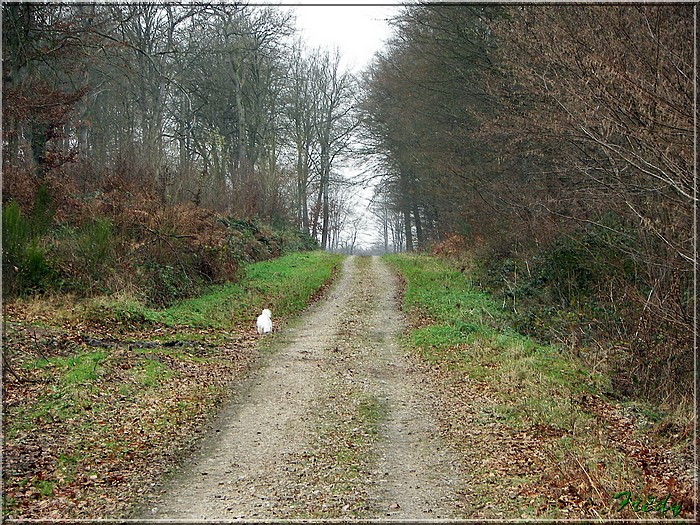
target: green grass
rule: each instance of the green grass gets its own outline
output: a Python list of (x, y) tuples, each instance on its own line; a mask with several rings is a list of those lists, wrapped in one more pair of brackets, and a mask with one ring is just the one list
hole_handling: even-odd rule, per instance
[(101, 362), (107, 357), (107, 353), (103, 351), (96, 351), (77, 355), (62, 359), (54, 359), (54, 364), (59, 364), (63, 361), (62, 365), (66, 371), (61, 377), (62, 383), (66, 386), (71, 386), (75, 385), (76, 387), (93, 382), (97, 379), (99, 372), (98, 368)]
[(432, 257), (411, 255), (392, 255), (385, 258), (404, 275), (407, 284), (403, 304), (415, 327), (407, 336), (406, 344), (417, 351), (428, 362), (474, 379), (489, 382), (502, 397), (502, 411), (514, 425), (542, 424), (564, 431), (569, 431), (584, 414), (575, 414), (568, 399), (584, 392), (599, 393), (607, 388), (607, 378), (588, 370), (557, 346), (541, 344), (513, 331), (496, 301), (488, 294), (474, 289), (466, 276)]
[(147, 358), (141, 361), (133, 374), (136, 384), (142, 385), (143, 387), (150, 388), (157, 387), (173, 378), (175, 374), (164, 364), (151, 358)]
[[(276, 318), (289, 316), (304, 309), (311, 298), (331, 277), (342, 257), (318, 251), (291, 254), (277, 259), (248, 266), (245, 277), (238, 283), (220, 286), (206, 295), (186, 301), (162, 311), (149, 310), (130, 297), (101, 298), (91, 301), (86, 309), (80, 311), (92, 320), (105, 319), (127, 323), (132, 322), (141, 323), (145, 318), (171, 326), (184, 325), (196, 328), (230, 328), (240, 323), (248, 323), (264, 307), (272, 308)], [(10, 432), (31, 428), (36, 421), (47, 420), (63, 421), (84, 415), (85, 407), (91, 407), (100, 392), (100, 383), (118, 364), (119, 358), (104, 348), (96, 348), (71, 355), (32, 360), (24, 363), (23, 368), (36, 374), (51, 385), (31, 405), (20, 407), (16, 413)], [(120, 385), (119, 390), (123, 395), (131, 395), (140, 390), (166, 387), (178, 375), (149, 351), (136, 349), (138, 357), (130, 371), (128, 381)], [(159, 348), (158, 353), (168, 355), (177, 360), (202, 365), (216, 360), (216, 356), (202, 356), (176, 349)]]
[[(503, 487), (520, 486), (547, 486), (554, 479), (568, 480), (604, 516), (611, 512), (612, 495), (621, 490), (642, 491), (645, 484), (644, 474), (634, 460), (628, 457), (609, 428), (612, 423), (581, 401), (587, 393), (604, 399), (612, 390), (609, 377), (590, 370), (569, 348), (544, 343), (517, 333), (509, 323), (509, 316), (491, 296), (473, 288), (469, 276), (455, 270), (447, 263), (428, 256), (399, 255), (385, 257), (405, 277), (404, 309), (412, 327), (403, 340), (407, 350), (416, 353), (438, 370), (440, 380), (455, 385), (464, 385), (465, 398), (457, 403), (470, 403), (470, 387), (488, 396), (490, 405), (483, 419), (485, 426), (497, 421), (513, 433), (522, 431), (537, 437), (551, 464), (543, 467), (546, 474), (529, 472), (530, 481), (511, 475), (496, 475), (493, 481)], [(536, 506), (514, 510), (514, 516), (567, 517), (543, 495), (533, 500)], [(648, 426), (667, 420), (670, 415), (641, 403), (626, 408), (644, 416), (643, 423)], [(493, 501), (493, 491), (477, 485), (473, 494), (474, 504)], [(646, 440), (652, 434), (631, 428), (629, 438)], [(504, 510), (514, 503), (506, 500), (500, 503)]]
[[(62, 354), (39, 359), (31, 351), (38, 342), (18, 339), (17, 348), (24, 352), (16, 365), (41, 388), (31, 389), (21, 402), (5, 408), (5, 438), (11, 446), (39, 451), (47, 466), (19, 467), (5, 479), (9, 491), (3, 501), (3, 515), (32, 508), (40, 498), (43, 505), (63, 506), (57, 499), (75, 494), (75, 498), (88, 498), (93, 507), (100, 508), (101, 491), (109, 491), (109, 483), (101, 481), (104, 475), (139, 481), (143, 468), (171, 461), (179, 447), (187, 443), (195, 428), (208, 418), (230, 393), (228, 381), (245, 368), (244, 361), (255, 354), (250, 348), (241, 351), (240, 360), (223, 351), (220, 343), (232, 332), (251, 326), (262, 307), (271, 308), (277, 322), (301, 311), (332, 277), (343, 257), (318, 251), (292, 254), (277, 259), (249, 265), (239, 282), (212, 288), (209, 293), (163, 310), (153, 310), (126, 294), (77, 302), (71, 297), (53, 297), (47, 305), (32, 301), (32, 321), (69, 335), (70, 347), (61, 347)], [(104, 338), (104, 327), (120, 341), (104, 348), (87, 346), (79, 341), (95, 324), (101, 328), (96, 338)], [(202, 340), (202, 345), (132, 347), (132, 340), (173, 339)], [(156, 322), (176, 330), (154, 330)], [(85, 488), (80, 485), (97, 478), (95, 485)], [(26, 337), (35, 331), (21, 331)]]
[[(264, 307), (272, 308), (277, 318), (288, 316), (301, 311), (308, 303), (310, 299), (331, 277), (334, 269), (343, 257), (318, 251), (291, 254), (277, 259), (249, 265), (245, 276), (239, 283), (223, 285), (203, 296), (185, 301), (171, 308), (160, 311), (149, 310), (133, 299), (128, 297), (102, 298), (92, 301), (84, 312), (91, 319), (107, 318), (124, 322), (142, 322), (145, 318), (168, 325), (185, 325), (197, 328), (230, 328), (239, 323), (248, 323)], [(105, 375), (117, 365), (118, 358), (105, 349), (96, 348), (66, 356), (37, 359), (24, 364), (25, 369), (34, 371), (51, 384), (34, 404), (19, 408), (9, 432), (29, 429), (36, 421), (47, 420), (65, 421), (72, 418), (82, 418), (86, 407), (93, 408)], [(178, 375), (149, 351), (136, 349), (135, 353), (139, 356), (130, 371), (129, 380), (119, 386), (119, 391), (124, 395), (131, 395), (143, 389), (159, 389)], [(157, 352), (181, 361), (203, 365), (217, 357), (199, 356), (176, 349), (161, 348)]]
[[(273, 318), (278, 321), (302, 311), (325, 284), (330, 281), (344, 256), (318, 251), (309, 251), (289, 254), (278, 258), (245, 266), (239, 281), (210, 287), (207, 292), (199, 296), (183, 300), (166, 309), (149, 309), (142, 300), (127, 292), (81, 300), (69, 295), (17, 300), (24, 310), (29, 313), (35, 326), (55, 328), (78, 323), (91, 327), (96, 326), (104, 327), (117, 334), (150, 328), (154, 323), (169, 327), (187, 327), (205, 330), (227, 330), (251, 323), (264, 307), (273, 310)], [(189, 340), (211, 338), (211, 333), (198, 334), (192, 331), (186, 335)]]
[(370, 435), (376, 435), (378, 432), (378, 428), (379, 424), (386, 414), (387, 410), (385, 404), (372, 395), (372, 397), (366, 396), (360, 401), (358, 409), (359, 417), (366, 427), (367, 431)]
[(197, 328), (228, 328), (255, 318), (263, 308), (270, 308), (277, 319), (286, 317), (299, 312), (307, 306), (310, 299), (331, 277), (342, 256), (319, 251), (289, 254), (272, 260), (253, 264), (246, 267), (245, 276), (238, 282), (215, 287), (208, 293), (196, 298), (185, 300), (167, 309), (159, 311), (149, 310), (144, 314), (147, 320), (164, 324), (168, 326), (185, 325)]

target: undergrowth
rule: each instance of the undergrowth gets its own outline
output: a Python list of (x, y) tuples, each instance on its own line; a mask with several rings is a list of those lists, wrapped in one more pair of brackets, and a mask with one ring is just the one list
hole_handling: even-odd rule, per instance
[[(473, 287), (470, 274), (434, 257), (405, 255), (385, 256), (406, 280), (403, 305), (412, 327), (405, 338), (405, 345), (439, 370), (449, 383), (460, 385), (467, 378), (495, 399), (495, 415), (513, 432), (525, 432), (542, 437), (557, 473), (547, 482), (543, 477), (543, 483), (552, 486), (553, 480), (573, 480), (558, 502), (581, 501), (596, 513), (614, 512), (613, 495), (623, 489), (642, 493), (652, 490), (670, 490), (662, 485), (648, 485), (638, 464), (625, 455), (632, 449), (627, 444), (646, 441), (652, 435), (660, 448), (684, 456), (692, 447), (692, 430), (688, 433), (687, 412), (662, 419), (653, 405), (638, 402), (632, 410), (629, 405), (601, 409), (614, 406), (607, 400), (612, 388), (610, 377), (589, 367), (566, 346), (542, 342), (520, 334), (512, 326), (512, 318), (495, 298)], [(627, 421), (615, 413), (656, 413), (657, 426), (647, 418), (637, 417), (638, 425), (634, 431), (620, 431), (620, 421)], [(540, 510), (544, 516), (561, 516), (552, 511), (552, 502), (544, 501)], [(611, 427), (628, 442), (619, 442), (607, 435)], [(610, 422), (600, 418), (600, 413), (610, 413)], [(672, 436), (668, 436), (667, 427), (675, 429)], [(518, 480), (504, 480), (504, 484), (512, 484)], [(576, 496), (567, 495), (567, 489)]]
[[(480, 255), (472, 273), (474, 280), (500, 300), (501, 306), (509, 321), (518, 331), (540, 340), (566, 346), (587, 364), (611, 377), (613, 394), (619, 399), (633, 399), (652, 402), (672, 410), (678, 405), (689, 404), (694, 381), (693, 320), (694, 297), (692, 268), (682, 269), (660, 259), (653, 267), (641, 264), (635, 257), (635, 249), (618, 239), (610, 239), (611, 231), (601, 226), (578, 230), (546, 247), (519, 253), (485, 253)], [(624, 231), (621, 225), (613, 224), (614, 228)]]
[(198, 296), (210, 286), (236, 280), (243, 266), (294, 252), (318, 249), (317, 241), (287, 223), (227, 216), (188, 202), (165, 203), (146, 188), (137, 187), (115, 176), (108, 188), (84, 195), (68, 181), (49, 178), (41, 183), (33, 181), (34, 189), (21, 194), (4, 194), (2, 215), (3, 281), (3, 299), (7, 300), (39, 294), (66, 293), (87, 297), (128, 293), (153, 308), (166, 307), (184, 299)]
[[(415, 324), (406, 341), (429, 362), (479, 380), (486, 380), (497, 385), (507, 405), (513, 424), (520, 425), (534, 420), (561, 430), (569, 430), (571, 416), (567, 408), (556, 409), (546, 402), (553, 397), (566, 398), (585, 393), (604, 393), (610, 387), (607, 378), (582, 367), (568, 356), (562, 347), (539, 343), (512, 330), (497, 303), (487, 294), (474, 289), (459, 271), (447, 267), (436, 259), (418, 256), (388, 256), (388, 260), (400, 269), (407, 281), (404, 304)], [(541, 404), (532, 404), (532, 399), (542, 400)], [(522, 396), (522, 392), (527, 392), (529, 396)]]
[(252, 334), (255, 317), (264, 306), (272, 309), (275, 322), (300, 312), (334, 278), (341, 256), (315, 251), (285, 255), (273, 260), (247, 265), (238, 283), (211, 287), (208, 293), (165, 309), (153, 309), (129, 295), (89, 299), (53, 296), (48, 304), (30, 296), (5, 307), (3, 406), (5, 441), (3, 472), (4, 493), (3, 510), (4, 518), (88, 518), (117, 516), (128, 511), (128, 504), (172, 466), (202, 425), (229, 394), (229, 382), (243, 372), (255, 355), (256, 338)]
[(318, 250), (292, 253), (267, 261), (243, 265), (237, 281), (218, 285), (212, 285), (200, 296), (184, 299), (166, 308), (153, 308), (136, 295), (128, 292), (87, 298), (66, 294), (58, 294), (20, 298), (11, 303), (13, 308), (21, 309), (37, 326), (55, 326), (80, 323), (96, 329), (106, 329), (116, 334), (139, 330), (151, 329), (157, 326), (170, 327), (188, 327), (194, 329), (237, 329), (250, 324), (263, 308), (270, 308), (278, 320), (300, 312), (336, 273), (342, 256)]
[(306, 307), (311, 299), (333, 275), (342, 256), (320, 251), (294, 253), (271, 260), (249, 265), (244, 267), (244, 277), (239, 282), (226, 284), (212, 288), (209, 292), (199, 297), (185, 300), (169, 308), (162, 310), (145, 310), (144, 315), (145, 320), (161, 323), (168, 326), (183, 325), (201, 328), (227, 328), (249, 322), (264, 308), (270, 308), (276, 318), (283, 318), (299, 312)]

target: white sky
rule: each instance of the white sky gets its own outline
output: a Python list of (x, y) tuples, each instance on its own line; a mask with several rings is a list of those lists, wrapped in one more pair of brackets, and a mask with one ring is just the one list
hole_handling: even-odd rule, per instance
[[(326, 2), (322, 5), (290, 5), (286, 7), (295, 13), (298, 27), (302, 37), (310, 48), (320, 48), (339, 49), (341, 54), (341, 67), (346, 67), (358, 73), (370, 64), (375, 53), (380, 50), (391, 35), (392, 30), (385, 20), (399, 13), (400, 4), (388, 5), (370, 5), (374, 0), (368, 0), (359, 5), (341, 1), (333, 2)], [(357, 245), (367, 247), (373, 244), (378, 238), (377, 228), (371, 221), (367, 220), (358, 238)], [(356, 213), (368, 217), (367, 206), (372, 195), (372, 189), (359, 191)], [(358, 173), (363, 170), (361, 166), (349, 167), (344, 170), (347, 177)]]
[(339, 48), (347, 66), (356, 71), (361, 70), (369, 64), (375, 52), (381, 48), (390, 35), (391, 30), (385, 20), (398, 12), (399, 6), (357, 4), (351, 5), (346, 2), (344, 5), (300, 5), (289, 7), (296, 14), (298, 27), (310, 47)]

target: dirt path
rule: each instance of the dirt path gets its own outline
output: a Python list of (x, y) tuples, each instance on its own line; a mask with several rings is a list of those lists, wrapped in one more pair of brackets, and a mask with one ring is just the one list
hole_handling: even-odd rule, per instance
[(325, 299), (310, 310), (300, 321), (277, 334), (266, 363), (241, 387), (234, 400), (220, 415), (210, 436), (204, 440), (199, 453), (144, 505), (141, 518), (196, 519), (334, 518), (343, 517), (380, 518), (436, 518), (459, 517), (461, 508), (459, 459), (439, 437), (430, 387), (415, 364), (397, 347), (396, 336), (402, 331), (402, 317), (396, 306), (396, 280), (379, 258), (348, 258), (339, 281)]

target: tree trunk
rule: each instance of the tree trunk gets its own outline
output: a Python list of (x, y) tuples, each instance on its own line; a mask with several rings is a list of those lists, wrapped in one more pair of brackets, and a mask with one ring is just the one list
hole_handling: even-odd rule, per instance
[(410, 210), (408, 206), (404, 206), (403, 210), (404, 222), (405, 236), (406, 252), (411, 252), (414, 250), (412, 230)]
[(416, 232), (416, 237), (417, 247), (420, 251), (424, 246), (424, 240), (421, 221), (419, 212), (417, 204), (414, 199), (412, 209), (413, 207), (413, 216), (415, 224)]

